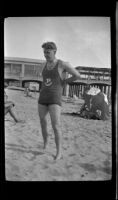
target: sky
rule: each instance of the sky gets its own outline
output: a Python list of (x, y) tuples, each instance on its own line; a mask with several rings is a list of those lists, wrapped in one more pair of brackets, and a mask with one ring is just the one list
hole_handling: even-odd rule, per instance
[(41, 46), (44, 42), (51, 41), (55, 42), (57, 46), (57, 50), (56, 57), (59, 59), (69, 62), (73, 67), (82, 66), (94, 67), (103, 68), (111, 68), (111, 53), (110, 22), (110, 17), (10, 17), (5, 19), (4, 24), (4, 55), (8, 57), (15, 57), (26, 58), (39, 59), (44, 60), (43, 50)]

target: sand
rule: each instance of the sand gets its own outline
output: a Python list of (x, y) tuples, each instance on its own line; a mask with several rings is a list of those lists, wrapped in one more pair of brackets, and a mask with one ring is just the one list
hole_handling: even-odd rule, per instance
[(94, 120), (90, 120), (81, 118), (77, 116), (70, 116), (63, 113), (70, 112), (75, 112), (79, 110), (83, 102), (82, 98), (78, 100), (67, 102), (63, 101), (62, 108), (62, 115), (61, 119), (62, 123), (63, 143), (62, 146), (63, 158), (57, 161), (54, 160), (54, 156), (56, 151), (54, 140), (54, 136), (53, 131), (51, 125), (50, 117), (48, 115), (48, 121), (49, 143), (47, 148), (44, 152), (43, 147), (43, 141), (41, 131), (40, 123), (38, 115), (37, 105), (38, 97), (38, 93), (33, 97), (25, 97), (24, 92), (22, 91), (7, 89), (6, 91), (9, 97), (9, 100), (15, 101), (15, 111), (17, 115), (20, 119), (25, 119), (26, 122), (23, 124), (19, 123), (15, 123), (13, 119), (9, 115), (9, 114), (5, 116), (5, 172), (6, 180), (15, 181), (85, 181), (110, 180), (112, 177), (112, 162), (111, 164), (112, 157), (111, 124), (111, 117), (108, 121)]

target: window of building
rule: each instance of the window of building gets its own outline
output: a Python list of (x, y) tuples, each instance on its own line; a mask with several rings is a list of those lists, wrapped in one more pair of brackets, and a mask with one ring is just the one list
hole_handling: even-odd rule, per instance
[(25, 76), (33, 76), (34, 72), (34, 66), (32, 65), (27, 65), (26, 63), (24, 73)]
[(5, 66), (4, 70), (5, 74), (10, 74), (11, 72), (11, 64), (5, 63), (5, 65), (3, 66)]
[(20, 75), (21, 71), (21, 69), (22, 65), (20, 64), (12, 64), (12, 73), (16, 75)]
[(41, 69), (40, 65), (31, 65), (25, 64), (25, 68), (24, 75), (27, 76), (35, 77), (39, 76), (42, 68)]

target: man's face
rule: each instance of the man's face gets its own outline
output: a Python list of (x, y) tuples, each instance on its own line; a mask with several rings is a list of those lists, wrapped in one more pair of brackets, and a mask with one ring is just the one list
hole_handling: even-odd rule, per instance
[(44, 49), (44, 55), (47, 61), (53, 61), (54, 60), (56, 51), (51, 49)]

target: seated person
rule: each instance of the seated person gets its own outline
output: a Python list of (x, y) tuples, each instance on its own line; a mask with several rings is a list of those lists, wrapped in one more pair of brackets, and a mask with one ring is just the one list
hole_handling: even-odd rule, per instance
[(5, 90), (4, 93), (4, 114), (7, 115), (5, 114), (9, 113), (11, 117), (16, 121), (14, 122), (25, 122), (23, 120), (19, 120), (16, 116), (14, 112), (13, 107), (15, 106), (14, 102), (10, 101), (8, 101), (8, 95), (7, 97)]

